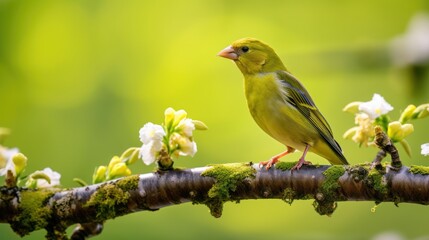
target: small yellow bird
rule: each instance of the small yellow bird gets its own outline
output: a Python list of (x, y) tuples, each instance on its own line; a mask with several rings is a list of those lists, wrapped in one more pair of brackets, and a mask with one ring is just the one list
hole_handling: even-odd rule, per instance
[(286, 146), (287, 150), (273, 157), (268, 161), (259, 163), (269, 169), (282, 157), (297, 150), (302, 151), (302, 155), (297, 163), (291, 170), (298, 170), (304, 165), (312, 164), (304, 159), (308, 151), (310, 151), (325, 158), (332, 164), (348, 164), (338, 143), (334, 140), (331, 128), (316, 106), (305, 88), (286, 68), (274, 50), (266, 44), (256, 39), (250, 38), (244, 38), (236, 41), (218, 53), (219, 56), (233, 60), (244, 75), (245, 93), (250, 113), (258, 125), (269, 135)]

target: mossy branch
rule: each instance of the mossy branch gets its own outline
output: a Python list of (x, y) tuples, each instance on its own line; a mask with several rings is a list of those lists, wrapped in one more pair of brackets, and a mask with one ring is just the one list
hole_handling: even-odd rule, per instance
[(279, 162), (274, 169), (267, 170), (259, 168), (257, 164), (226, 164), (190, 169), (151, 173), (126, 177), (100, 184), (65, 190), (34, 190), (2, 187), (0, 193), (0, 222), (9, 223), (15, 232), (22, 236), (43, 228), (48, 230), (47, 239), (66, 239), (65, 229), (71, 225), (81, 223), (76, 230), (72, 239), (83, 239), (101, 232), (103, 221), (138, 211), (154, 211), (164, 207), (188, 202), (207, 205), (215, 217), (221, 217), (223, 203), (230, 201), (238, 201), (248, 199), (264, 199), (268, 198), (281, 199), (290, 204), (297, 199), (314, 199), (314, 206), (317, 212), (323, 215), (331, 215), (340, 201), (367, 201), (403, 203), (417, 203), (427, 205), (429, 201), (429, 168), (413, 166), (392, 170), (390, 168), (370, 169), (370, 164), (349, 166), (305, 166), (298, 171), (290, 172), (290, 168), (294, 164)]
[[(39, 229), (47, 229), (46, 239), (68, 239), (65, 233), (66, 228), (74, 224), (78, 224), (70, 239), (84, 239), (101, 233), (104, 221), (138, 211), (154, 211), (164, 207), (188, 202), (207, 205), (213, 217), (221, 217), (224, 202), (251, 199), (281, 199), (290, 204), (297, 199), (314, 199), (313, 206), (320, 215), (332, 215), (339, 201), (374, 201), (378, 204), (382, 202), (429, 204), (429, 167), (418, 166), (402, 167), (397, 149), (381, 128), (377, 127), (375, 141), (380, 150), (372, 164), (321, 166), (303, 166), (300, 170), (290, 171), (296, 163), (280, 162), (270, 169), (260, 168), (259, 164), (245, 163), (222, 164), (192, 169), (163, 171), (126, 177), (94, 185), (71, 189), (55, 189), (33, 190), (7, 186), (0, 187), (0, 223), (9, 223), (16, 233), (23, 236)], [(391, 155), (391, 165), (386, 167), (380, 162), (387, 154)]]

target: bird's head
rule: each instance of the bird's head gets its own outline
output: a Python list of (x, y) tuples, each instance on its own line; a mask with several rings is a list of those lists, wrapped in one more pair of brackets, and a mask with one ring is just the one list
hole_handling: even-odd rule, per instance
[(244, 75), (248, 75), (266, 72), (269, 72), (281, 70), (286, 70), (286, 69), (278, 56), (271, 47), (264, 43), (256, 39), (252, 38), (244, 38), (236, 41), (218, 53), (218, 56), (224, 57), (233, 60), (237, 65), (241, 71)]

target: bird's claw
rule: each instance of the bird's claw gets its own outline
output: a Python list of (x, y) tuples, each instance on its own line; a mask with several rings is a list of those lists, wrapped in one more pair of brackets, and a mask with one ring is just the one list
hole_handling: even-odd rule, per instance
[(295, 170), (300, 170), (300, 168), (304, 165), (311, 165), (313, 164), (309, 161), (306, 161), (302, 159), (300, 159), (295, 166), (291, 168), (291, 172), (293, 172)]
[(267, 161), (263, 161), (259, 163), (259, 167), (265, 167), (267, 171), (268, 170), (273, 166), (273, 165), (279, 161), (278, 159), (274, 158), (271, 159)]

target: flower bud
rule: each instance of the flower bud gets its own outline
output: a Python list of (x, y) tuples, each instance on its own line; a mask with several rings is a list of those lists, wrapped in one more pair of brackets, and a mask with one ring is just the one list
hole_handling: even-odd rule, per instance
[(126, 163), (128, 165), (130, 165), (136, 162), (139, 158), (140, 152), (140, 148), (136, 148), (136, 150), (135, 148), (131, 155), (128, 159)]
[(132, 147), (124, 151), (120, 158), (122, 162), (124, 162), (128, 165), (130, 165), (137, 161), (139, 157), (139, 154), (140, 148)]
[(204, 122), (197, 120), (192, 120), (192, 121), (194, 124), (196, 130), (208, 130), (208, 128)]
[(390, 123), (389, 122), (387, 134), (391, 138), (393, 142), (399, 142), (414, 131), (413, 125), (411, 124), (404, 124), (402, 125), (399, 121), (395, 121)]
[(12, 158), (12, 160), (15, 166), (15, 171), (17, 176), (18, 176), (23, 172), (27, 165), (27, 157), (21, 153), (16, 153)]
[(172, 108), (170, 107), (166, 109), (164, 113), (165, 116), (164, 123), (167, 128), (169, 128), (173, 122), (175, 117), (175, 110)]
[(107, 169), (108, 172), (111, 172), (113, 168), (116, 164), (121, 163), (121, 159), (117, 156), (114, 156), (109, 163)]
[(413, 113), (413, 117), (418, 119), (423, 118), (429, 116), (429, 103), (425, 104), (423, 104), (419, 106), (415, 109)]
[(125, 163), (121, 162), (122, 163), (116, 163), (118, 164), (114, 165), (112, 169), (109, 173), (108, 179), (112, 179), (120, 177), (127, 176), (131, 175), (131, 171), (127, 166)]
[(104, 182), (106, 180), (106, 176), (105, 176), (107, 169), (107, 167), (105, 166), (99, 166), (99, 167), (95, 169), (93, 176), (93, 181), (92, 179), (93, 184), (100, 183), (100, 182)]
[(413, 114), (415, 109), (416, 109), (416, 106), (411, 104), (407, 106), (407, 107), (402, 113), (399, 120), (402, 124), (413, 118)]
[(179, 110), (175, 112), (175, 116), (173, 124), (174, 127), (178, 125), (180, 121), (181, 121), (187, 117), (187, 112), (183, 110)]

